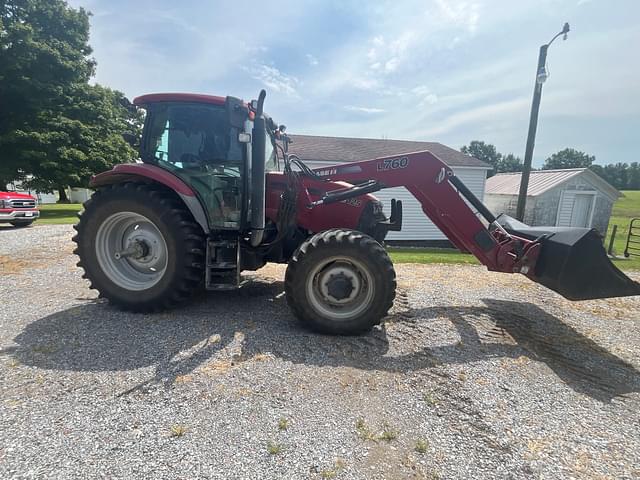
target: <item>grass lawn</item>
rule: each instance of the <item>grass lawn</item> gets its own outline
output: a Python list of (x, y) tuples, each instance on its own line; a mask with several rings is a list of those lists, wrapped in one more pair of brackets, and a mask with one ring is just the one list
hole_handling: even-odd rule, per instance
[(479, 262), (472, 254), (464, 254), (454, 249), (434, 248), (418, 248), (396, 247), (388, 247), (388, 251), (391, 258), (394, 263), (418, 263), (422, 264), (431, 263), (456, 264), (479, 264)]
[(78, 220), (77, 213), (81, 210), (82, 204), (44, 204), (40, 206), (41, 217), (37, 221), (35, 225), (50, 224), (75, 224)]
[[(609, 229), (605, 243), (606, 248), (608, 248), (610, 236), (614, 225), (618, 225), (616, 236), (614, 242), (614, 253), (619, 256), (622, 256), (626, 243), (631, 218), (640, 218), (640, 191), (623, 191), (624, 197), (619, 199), (614, 205), (611, 220), (610, 218)], [(640, 270), (640, 256), (632, 256), (627, 260), (614, 261), (619, 268), (628, 269)]]

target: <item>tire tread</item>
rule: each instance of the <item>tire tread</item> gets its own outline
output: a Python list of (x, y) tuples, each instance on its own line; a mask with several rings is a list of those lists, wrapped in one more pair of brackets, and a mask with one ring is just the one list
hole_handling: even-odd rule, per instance
[[(196, 223), (191, 214), (173, 192), (157, 185), (127, 182), (120, 184), (108, 185), (97, 190), (83, 205), (83, 210), (79, 216), (79, 221), (74, 227), (77, 233), (72, 240), (78, 245), (74, 251), (81, 259), (76, 265), (84, 270), (83, 278), (89, 279), (90, 288), (98, 290), (100, 297), (107, 297), (112, 304), (123, 310), (138, 312), (154, 312), (173, 308), (187, 300), (198, 287), (204, 275), (204, 267), (202, 263), (204, 252), (205, 237), (200, 226)], [(88, 220), (103, 206), (112, 201), (128, 197), (128, 195), (145, 196), (153, 200), (153, 204), (161, 204), (162, 218), (178, 238), (178, 243), (182, 245), (182, 260), (166, 289), (166, 293), (153, 300), (136, 303), (119, 298), (106, 292), (101, 278), (93, 273), (91, 268), (86, 268), (83, 247), (84, 242), (92, 243), (94, 239), (90, 238), (90, 233), (87, 229)]]
[[(393, 265), (385, 249), (374, 239), (359, 231), (344, 229), (331, 229), (317, 234), (303, 242), (293, 255), (288, 265), (285, 277), (285, 289), (287, 302), (294, 315), (304, 324), (312, 329), (322, 333), (351, 335), (363, 333), (381, 322), (392, 306), (395, 297), (396, 277)], [(368, 258), (375, 258), (382, 276), (382, 295), (376, 295), (375, 311), (354, 321), (329, 324), (318, 320), (318, 316), (303, 296), (295, 294), (304, 282), (305, 269), (303, 265), (303, 260), (320, 249), (340, 250), (345, 243), (361, 251)]]

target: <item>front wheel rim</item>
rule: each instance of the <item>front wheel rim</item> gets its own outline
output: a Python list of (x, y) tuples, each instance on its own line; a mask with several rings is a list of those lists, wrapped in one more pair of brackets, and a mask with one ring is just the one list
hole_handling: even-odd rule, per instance
[[(98, 263), (106, 276), (116, 285), (121, 288), (132, 291), (139, 291), (151, 288), (161, 280), (167, 270), (168, 260), (168, 250), (164, 237), (156, 225), (146, 217), (134, 212), (118, 212), (108, 217), (100, 226), (96, 235), (95, 246)], [(132, 246), (140, 246), (136, 253), (126, 256), (120, 253), (132, 250)]]
[[(350, 257), (334, 256), (323, 260), (311, 271), (306, 280), (306, 292), (313, 309), (322, 316), (334, 321), (348, 321), (360, 315), (367, 310), (373, 300), (375, 293), (375, 287), (372, 273), (363, 263)], [(340, 289), (340, 294), (336, 294), (331, 287), (335, 287), (335, 282), (340, 282), (344, 288)]]

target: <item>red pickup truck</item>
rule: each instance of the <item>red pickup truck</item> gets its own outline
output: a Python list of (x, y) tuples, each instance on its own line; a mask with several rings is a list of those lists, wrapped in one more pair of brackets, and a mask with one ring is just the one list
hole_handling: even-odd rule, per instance
[(16, 192), (0, 192), (0, 223), (10, 223), (14, 226), (18, 227), (22, 227), (30, 225), (39, 217), (40, 213), (37, 207), (37, 200), (30, 195)]

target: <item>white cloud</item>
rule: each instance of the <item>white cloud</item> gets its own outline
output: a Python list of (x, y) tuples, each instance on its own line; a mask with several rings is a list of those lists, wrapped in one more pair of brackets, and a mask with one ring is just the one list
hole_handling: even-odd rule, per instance
[[(448, 58), (467, 44), (470, 37), (475, 36), (480, 28), (487, 29), (493, 20), (488, 16), (485, 22), (479, 22), (487, 13), (481, 10), (480, 1), (450, 0), (406, 0), (402, 9), (379, 8), (369, 12), (368, 27), (369, 37), (367, 42), (352, 42), (339, 47), (331, 56), (332, 60), (323, 65), (327, 73), (320, 79), (314, 78), (312, 82), (318, 93), (324, 96), (341, 95), (347, 91), (360, 90), (386, 96), (408, 96), (412, 88), (425, 82), (433, 83), (431, 75), (447, 63), (456, 66), (457, 57)], [(420, 100), (432, 105), (438, 98), (432, 95)]]
[(374, 37), (370, 42), (371, 45), (367, 53), (367, 57), (369, 61), (369, 68), (375, 72), (386, 73), (391, 73), (396, 71), (401, 63), (405, 58), (409, 49), (417, 35), (414, 31), (409, 30), (404, 32), (398, 37), (394, 39), (388, 39), (381, 35)]
[(317, 58), (311, 54), (306, 54), (306, 58), (309, 64), (310, 65), (315, 67), (316, 66), (320, 63), (319, 62)]
[(384, 109), (369, 107), (364, 107), (349, 105), (348, 105), (344, 107), (345, 110), (362, 113), (371, 114), (384, 113), (385, 111)]
[(352, 78), (347, 82), (355, 88), (360, 90), (371, 91), (375, 91), (381, 87), (380, 81), (374, 78), (362, 77), (356, 77)]
[(447, 133), (454, 129), (467, 124), (480, 122), (492, 118), (504, 118), (508, 115), (519, 114), (526, 114), (530, 101), (528, 97), (521, 97), (514, 99), (488, 104), (458, 112), (433, 122), (436, 126), (429, 128), (423, 133), (429, 138), (436, 138), (440, 135)]
[(259, 81), (267, 87), (277, 92), (286, 94), (286, 95), (294, 97), (299, 97), (297, 89), (301, 83), (299, 79), (294, 76), (285, 74), (275, 67), (263, 64), (247, 69), (253, 78)]
[(462, 26), (472, 33), (476, 31), (480, 15), (479, 16), (480, 5), (476, 2), (453, 0), (437, 0), (438, 5), (445, 18), (454, 24)]
[(419, 98), (418, 99), (418, 105), (422, 107), (428, 105), (432, 105), (438, 102), (438, 96), (432, 92), (429, 87), (422, 85), (412, 88), (410, 93)]

